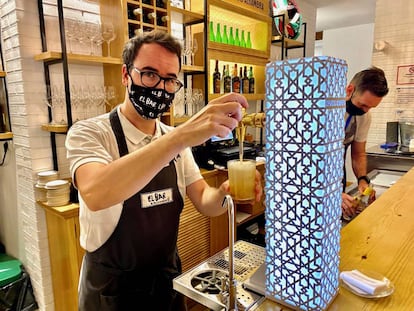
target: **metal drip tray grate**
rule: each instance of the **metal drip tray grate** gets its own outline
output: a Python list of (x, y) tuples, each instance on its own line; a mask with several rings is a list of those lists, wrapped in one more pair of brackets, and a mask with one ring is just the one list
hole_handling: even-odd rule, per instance
[[(174, 280), (174, 289), (181, 293), (213, 310), (226, 310), (226, 293), (222, 291), (223, 285), (228, 278), (229, 261), (229, 253), (227, 248), (203, 262), (198, 266), (181, 275)], [(250, 277), (265, 260), (265, 248), (243, 241), (237, 241), (234, 246), (234, 276), (237, 281), (237, 298), (238, 310), (248, 310), (258, 301), (263, 297), (242, 287), (242, 283)]]

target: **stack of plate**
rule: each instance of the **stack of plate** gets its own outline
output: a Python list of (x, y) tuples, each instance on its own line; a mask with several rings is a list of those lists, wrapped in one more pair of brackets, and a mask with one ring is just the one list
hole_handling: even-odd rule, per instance
[(47, 191), (46, 197), (47, 199), (47, 205), (52, 206), (60, 206), (68, 204), (70, 200), (70, 183), (66, 180), (54, 180), (46, 183), (45, 187)]
[(47, 200), (47, 191), (45, 187), (46, 183), (50, 181), (52, 181), (58, 179), (58, 172), (53, 170), (49, 171), (44, 171), (40, 172), (37, 174), (38, 178), (37, 182), (35, 186), (35, 196), (37, 201), (46, 202)]

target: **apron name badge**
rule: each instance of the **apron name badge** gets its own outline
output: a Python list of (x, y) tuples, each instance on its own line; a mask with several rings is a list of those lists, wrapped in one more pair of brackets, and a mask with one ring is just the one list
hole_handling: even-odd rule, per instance
[(172, 188), (168, 188), (170, 189), (166, 189), (145, 193), (141, 194), (141, 203), (142, 208), (146, 208), (155, 206), (168, 203), (173, 202)]

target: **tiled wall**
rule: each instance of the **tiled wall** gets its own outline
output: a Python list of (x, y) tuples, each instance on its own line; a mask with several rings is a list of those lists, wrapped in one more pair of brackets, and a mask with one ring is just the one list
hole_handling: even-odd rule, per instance
[[(374, 42), (385, 41), (389, 44), (386, 49), (382, 51), (373, 50), (372, 63), (384, 70), (389, 84), (390, 92), (376, 109), (372, 109), (373, 119), (368, 138), (368, 146), (384, 143), (386, 135), (386, 122), (396, 120), (396, 115), (398, 110), (403, 110), (405, 115), (410, 115), (414, 116), (414, 98), (407, 104), (400, 105), (396, 103), (396, 88), (397, 66), (402, 65), (414, 65), (414, 1), (407, 1), (399, 0), (395, 1), (383, 0), (377, 0), (375, 24)], [(410, 87), (414, 88), (414, 84)]]
[[(49, 170), (53, 167), (49, 132), (41, 131), (41, 124), (48, 123), (48, 116), (46, 102), (46, 90), (43, 73), (43, 63), (34, 61), (34, 55), (41, 52), (41, 44), (38, 13), (37, 0), (2, 0), (0, 6), (2, 46), (7, 76), (10, 115), (14, 137), (10, 149), (10, 155), (9, 165), (15, 164), (15, 169), (8, 167), (7, 174), (14, 174), (16, 182), (15, 189), (11, 190), (10, 196), (17, 196), (17, 203), (11, 198), (3, 204), (8, 208), (13, 209), (17, 204), (16, 219), (9, 220), (16, 228), (12, 231), (20, 237), (5, 241), (6, 247), (10, 254), (20, 259), (29, 273), (40, 310), (54, 310), (53, 291), (52, 287), (46, 222), (43, 209), (35, 202), (34, 187), (39, 171)], [(92, 66), (85, 68), (76, 65), (70, 67), (70, 76), (78, 83), (84, 85), (101, 85), (103, 80), (102, 69), (96, 66)], [(48, 48), (59, 51), (58, 37), (57, 19), (49, 16), (57, 13), (53, 5), (45, 8), (47, 26)], [(64, 146), (65, 135), (57, 135), (57, 146), (60, 177), (65, 178), (69, 177), (68, 168)], [(62, 84), (61, 65), (51, 66), (51, 79), (53, 84)], [(65, 0), (65, 6), (79, 7), (82, 2), (75, 0)], [(0, 217), (11, 214), (0, 206)], [(2, 175), (2, 180), (14, 180), (13, 176)], [(93, 11), (91, 4), (83, 1), (82, 4), (89, 6), (88, 11)], [(20, 246), (12, 245), (17, 240)], [(70, 14), (77, 11), (65, 10)]]

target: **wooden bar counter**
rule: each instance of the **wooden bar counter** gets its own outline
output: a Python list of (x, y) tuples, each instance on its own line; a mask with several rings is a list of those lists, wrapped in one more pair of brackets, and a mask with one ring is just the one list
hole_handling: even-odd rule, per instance
[[(414, 310), (414, 195), (414, 168), (408, 172), (394, 185), (383, 194), (361, 214), (342, 229), (340, 247), (340, 271), (356, 269), (364, 269), (380, 273), (390, 279), (395, 287), (394, 293), (388, 297), (376, 299), (363, 298), (355, 295), (340, 286), (338, 294), (328, 309), (336, 311), (375, 310), (381, 310), (410, 311)], [(257, 310), (266, 311), (289, 310), (267, 299)]]

